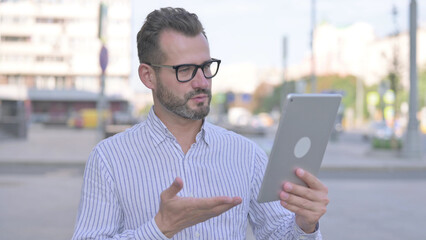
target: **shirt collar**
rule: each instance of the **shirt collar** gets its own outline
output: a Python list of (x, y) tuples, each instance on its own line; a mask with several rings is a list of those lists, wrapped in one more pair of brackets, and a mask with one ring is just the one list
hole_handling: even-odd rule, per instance
[[(149, 112), (146, 120), (150, 130), (151, 136), (155, 144), (157, 145), (164, 141), (167, 138), (171, 138), (176, 139), (173, 135), (167, 128), (154, 112), (154, 106), (152, 106)], [(212, 130), (206, 125), (209, 125), (207, 124), (204, 118), (201, 130), (196, 136), (196, 142), (198, 142), (202, 139), (208, 146), (210, 142), (209, 132)]]

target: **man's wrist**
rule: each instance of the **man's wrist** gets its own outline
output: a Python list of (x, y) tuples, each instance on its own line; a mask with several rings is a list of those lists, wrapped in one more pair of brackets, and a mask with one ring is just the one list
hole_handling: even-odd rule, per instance
[(296, 215), (296, 221), (295, 221), (299, 228), (303, 231), (308, 234), (313, 233), (318, 229), (318, 222), (317, 222), (313, 224), (309, 224), (302, 220)]
[(319, 227), (319, 223), (318, 221), (315, 225), (303, 226), (299, 225), (296, 221), (296, 224), (302, 232), (303, 231), (306, 234), (311, 234), (316, 232), (317, 230), (318, 232)]
[(160, 215), (160, 214), (156, 213), (158, 214), (154, 217), (154, 220), (157, 226), (162, 233), (168, 238), (171, 238), (178, 232), (170, 230), (169, 227), (168, 228), (161, 219), (162, 219)]
[(311, 233), (308, 233), (301, 229), (299, 225), (298, 225), (295, 220), (293, 223), (292, 229), (293, 227), (293, 235), (295, 239), (300, 239), (313, 240), (322, 239), (319, 227), (319, 223), (318, 222), (315, 228), (315, 231)]
[(299, 226), (301, 229), (302, 230), (306, 233), (308, 234), (312, 233), (316, 231), (317, 224), (314, 225), (306, 227), (308, 226), (301, 227), (303, 226)]

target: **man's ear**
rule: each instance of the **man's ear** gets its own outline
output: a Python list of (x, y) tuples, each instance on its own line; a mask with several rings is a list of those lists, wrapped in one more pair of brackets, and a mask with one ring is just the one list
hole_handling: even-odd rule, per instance
[(141, 63), (138, 68), (138, 71), (139, 77), (142, 83), (149, 89), (153, 89), (155, 86), (155, 74), (153, 70), (149, 65), (142, 63)]

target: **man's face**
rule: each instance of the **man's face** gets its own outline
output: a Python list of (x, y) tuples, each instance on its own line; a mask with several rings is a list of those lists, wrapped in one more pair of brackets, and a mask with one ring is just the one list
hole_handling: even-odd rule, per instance
[[(173, 91), (162, 84), (162, 80), (157, 77), (157, 90), (155, 91), (156, 97), (163, 107), (164, 106), (167, 110), (183, 118), (194, 120), (202, 119), (208, 115), (210, 109), (209, 105), (211, 100), (211, 93), (210, 89), (196, 89), (187, 93), (182, 97), (179, 96), (173, 93)], [(200, 98), (200, 96), (207, 96), (207, 102), (203, 99), (197, 100), (192, 99), (194, 98)], [(195, 107), (194, 104), (191, 105), (190, 101), (195, 101)]]
[[(163, 108), (182, 118), (196, 120), (202, 119), (208, 115), (210, 109), (209, 105), (211, 100), (211, 79), (206, 79), (200, 69), (197, 70), (197, 73), (191, 81), (183, 83), (177, 81), (174, 69), (161, 68), (156, 75), (156, 87), (154, 90), (154, 96)], [(160, 45), (162, 50), (166, 56), (166, 61), (162, 65), (197, 64), (201, 64), (211, 59), (209, 51), (208, 43), (205, 37), (201, 34), (194, 37), (188, 37), (174, 31), (165, 31), (160, 36)]]

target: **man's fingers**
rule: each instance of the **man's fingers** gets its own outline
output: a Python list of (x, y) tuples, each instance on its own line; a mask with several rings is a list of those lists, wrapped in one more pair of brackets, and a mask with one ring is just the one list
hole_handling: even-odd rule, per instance
[(239, 197), (232, 197), (234, 198), (223, 196), (218, 196), (220, 197), (204, 198), (196, 199), (196, 205), (194, 205), (195, 208), (202, 209), (211, 209), (223, 206), (228, 206), (232, 207), (237, 205), (241, 203), (242, 201), (243, 200)]
[(288, 204), (299, 208), (304, 209), (311, 211), (316, 211), (316, 203), (311, 201), (307, 199), (302, 198), (296, 195), (290, 194), (284, 193), (286, 192), (282, 192), (281, 191), (280, 196), (281, 201), (283, 201)]
[(242, 203), (242, 198), (240, 197), (233, 197), (233, 203), (234, 205), (238, 205)]
[(326, 190), (328, 191), (327, 187), (316, 177), (312, 174), (311, 173), (300, 168), (296, 169), (296, 175), (307, 184), (309, 188), (313, 189), (322, 190)]
[(210, 211), (211, 217), (212, 217), (220, 215), (225, 212), (238, 205), (242, 202), (242, 199), (239, 197), (233, 197), (235, 198), (230, 198), (225, 201), (220, 201), (216, 202), (215, 206), (206, 209), (209, 213)]
[(328, 196), (328, 188), (316, 177), (310, 173), (300, 168), (296, 169), (296, 175), (308, 185), (307, 187), (292, 183), (286, 182), (282, 185), (283, 190), (280, 194), (280, 202), (282, 206), (296, 214), (296, 223), (306, 232), (313, 232), (318, 221), (326, 212), (329, 201)]
[(174, 197), (178, 194), (177, 193), (181, 191), (183, 187), (183, 182), (181, 178), (178, 177), (177, 176), (171, 185), (171, 186), (162, 192), (161, 197), (164, 199), (169, 199)]
[(283, 201), (287, 199), (282, 198), (282, 196), (291, 196), (292, 195), (300, 197), (307, 200), (316, 202), (320, 202), (326, 205), (327, 205), (329, 201), (328, 196), (328, 190), (316, 190), (308, 188), (304, 186), (302, 186), (298, 185), (287, 182), (283, 185), (283, 192), (281, 197)]

